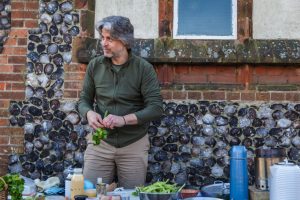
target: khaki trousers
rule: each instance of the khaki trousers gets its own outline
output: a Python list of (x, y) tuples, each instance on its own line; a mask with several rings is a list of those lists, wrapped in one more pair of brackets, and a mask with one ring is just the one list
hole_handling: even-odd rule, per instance
[(118, 180), (118, 187), (131, 188), (132, 190), (136, 186), (144, 185), (146, 179), (146, 175), (148, 162), (148, 152), (150, 147), (148, 135), (145, 135), (144, 137), (134, 143), (122, 148), (117, 148), (103, 141), (98, 145), (88, 144), (84, 157), (84, 168), (83, 173), (85, 178), (91, 181), (95, 184), (98, 177), (102, 178), (104, 183), (112, 183), (117, 172)]

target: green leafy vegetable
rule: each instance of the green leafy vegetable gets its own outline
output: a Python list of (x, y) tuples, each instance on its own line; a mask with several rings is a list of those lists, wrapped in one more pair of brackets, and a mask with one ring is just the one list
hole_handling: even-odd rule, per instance
[[(94, 145), (99, 145), (101, 141), (102, 140), (107, 138), (107, 134), (108, 134), (107, 130), (103, 128), (99, 128), (97, 129), (96, 129), (95, 133), (93, 133), (92, 139), (94, 143)], [(108, 111), (106, 111), (104, 115), (104, 118), (108, 115)]]
[(168, 183), (168, 179), (167, 181), (159, 181), (152, 184), (148, 186), (138, 187), (137, 186), (135, 192), (133, 192), (133, 195), (137, 196), (140, 192), (151, 193), (175, 193), (180, 191), (184, 186), (184, 185), (180, 187), (175, 184)]
[[(24, 189), (24, 180), (18, 175), (20, 174), (8, 174), (2, 177), (7, 185), (8, 185), (8, 191), (11, 196), (11, 199), (14, 200), (21, 200), (22, 198), (22, 193)], [(3, 181), (0, 181), (0, 191), (5, 190)]]

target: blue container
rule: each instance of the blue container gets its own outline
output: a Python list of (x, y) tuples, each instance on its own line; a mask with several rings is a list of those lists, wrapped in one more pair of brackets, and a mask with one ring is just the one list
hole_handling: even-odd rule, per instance
[(248, 200), (248, 179), (247, 160), (247, 151), (245, 147), (246, 146), (233, 146), (230, 151), (230, 200)]

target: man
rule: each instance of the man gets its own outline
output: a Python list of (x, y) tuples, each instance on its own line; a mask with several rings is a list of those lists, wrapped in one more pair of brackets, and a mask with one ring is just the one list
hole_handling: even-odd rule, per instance
[[(129, 19), (121, 16), (109, 16), (97, 23), (96, 28), (99, 32), (101, 37), (101, 44), (103, 49), (104, 55), (91, 60), (87, 68), (82, 91), (80, 96), (79, 105), (79, 110), (82, 116), (86, 117), (90, 126), (94, 129), (101, 128), (105, 128), (108, 132), (107, 138), (101, 141), (99, 145), (93, 145), (90, 140), (84, 156), (84, 177), (95, 183), (98, 176), (101, 177), (105, 183), (111, 183), (117, 174), (119, 186), (126, 188), (132, 188), (145, 183), (148, 160), (149, 141), (147, 133), (149, 122), (158, 118), (162, 113), (162, 99), (160, 93), (159, 84), (153, 66), (143, 59), (131, 53), (131, 49), (134, 39), (134, 29)], [(95, 111), (93, 108), (94, 99), (96, 102)], [(108, 116), (104, 117), (106, 111), (108, 112)]]

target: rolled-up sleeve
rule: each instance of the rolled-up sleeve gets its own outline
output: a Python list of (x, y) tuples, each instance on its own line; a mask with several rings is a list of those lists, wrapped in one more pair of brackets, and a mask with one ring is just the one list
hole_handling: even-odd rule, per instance
[(156, 73), (152, 65), (148, 64), (145, 68), (142, 75), (141, 92), (143, 96), (145, 108), (141, 110), (136, 112), (135, 112), (138, 122), (138, 124), (143, 124), (143, 123), (152, 121), (157, 119), (162, 115), (163, 109), (162, 97), (161, 97), (159, 84)]

